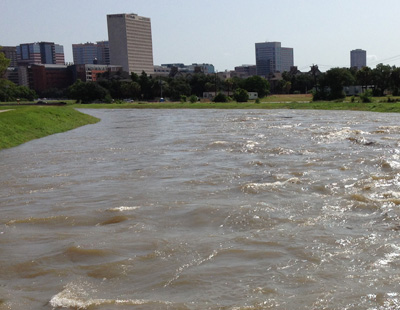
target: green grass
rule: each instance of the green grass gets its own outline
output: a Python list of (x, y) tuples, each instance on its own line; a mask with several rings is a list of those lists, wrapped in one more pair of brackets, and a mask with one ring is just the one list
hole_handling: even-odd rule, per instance
[(0, 110), (12, 109), (8, 111), (0, 113), (0, 150), (16, 146), (34, 139), (40, 138), (49, 135), (66, 131), (88, 124), (98, 123), (98, 119), (89, 115), (77, 111), (71, 107), (15, 106), (9, 106), (1, 105)]
[(259, 104), (254, 101), (243, 103), (232, 102), (222, 103), (218, 103), (203, 101), (194, 103), (186, 102), (142, 102), (124, 103), (102, 104), (74, 104), (71, 106), (78, 108), (92, 108), (115, 109), (124, 109), (128, 108), (133, 109), (308, 109), (331, 110), (350, 110), (361, 111), (384, 112), (400, 112), (400, 102), (388, 103), (386, 97), (378, 98), (374, 98), (372, 103), (363, 103), (356, 100), (352, 103), (350, 97), (346, 98), (343, 102), (325, 101), (327, 102), (312, 102), (312, 95), (274, 95), (261, 99)]

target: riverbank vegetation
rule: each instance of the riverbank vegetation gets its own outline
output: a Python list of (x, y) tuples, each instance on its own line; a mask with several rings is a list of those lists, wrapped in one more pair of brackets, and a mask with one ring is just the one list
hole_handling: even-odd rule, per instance
[(257, 100), (251, 100), (247, 102), (238, 102), (234, 101), (224, 102), (215, 102), (203, 100), (192, 103), (193, 102), (133, 102), (129, 103), (121, 101), (110, 104), (73, 104), (72, 106), (78, 108), (94, 108), (117, 109), (309, 109), (332, 110), (347, 110), (360, 111), (383, 112), (400, 112), (400, 97), (376, 97), (370, 102), (363, 102), (360, 98), (348, 97), (343, 100), (333, 101), (312, 101), (312, 95), (274, 95)]
[[(349, 110), (360, 111), (383, 112), (400, 112), (400, 96), (385, 96), (368, 98), (372, 100), (364, 100), (360, 97), (352, 96), (333, 101), (313, 101), (313, 94), (285, 94), (283, 95), (272, 95), (256, 100), (250, 100), (246, 102), (239, 102), (232, 100), (225, 102), (215, 102), (203, 99), (194, 101), (189, 100), (158, 102), (160, 101), (133, 101), (129, 102), (122, 100), (117, 100), (112, 103), (96, 103), (86, 104), (78, 103), (74, 100), (64, 100), (66, 107), (85, 109), (160, 109), (310, 109), (333, 110)], [(22, 102), (18, 106), (18, 102), (8, 102), (10, 103), (0, 104), (0, 110), (12, 108), (23, 108), (23, 104), (34, 104), (34, 102)], [(47, 102), (49, 105), (59, 103), (55, 100)]]
[(98, 119), (89, 115), (82, 113), (71, 107), (63, 107), (23, 106), (9, 106), (1, 105), (0, 110), (9, 110), (0, 114), (0, 149), (10, 148), (29, 141), (49, 135), (66, 131), (88, 124), (98, 123)]

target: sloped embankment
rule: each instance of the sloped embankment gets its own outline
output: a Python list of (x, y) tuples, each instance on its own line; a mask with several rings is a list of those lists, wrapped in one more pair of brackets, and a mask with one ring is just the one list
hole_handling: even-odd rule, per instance
[(19, 107), (0, 114), (0, 150), (16, 146), (34, 139), (57, 133), (64, 132), (88, 124), (93, 124), (99, 121), (97, 118), (80, 112), (70, 107), (54, 107), (56, 106), (46, 107), (28, 106), (26, 107)]

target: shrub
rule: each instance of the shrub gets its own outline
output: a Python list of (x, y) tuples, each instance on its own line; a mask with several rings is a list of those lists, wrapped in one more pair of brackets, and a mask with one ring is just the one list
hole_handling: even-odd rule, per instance
[(249, 98), (248, 92), (246, 90), (239, 88), (235, 91), (234, 95), (234, 99), (238, 102), (247, 102)]
[(221, 93), (219, 93), (214, 97), (213, 102), (228, 102), (228, 100), (227, 96)]
[(183, 104), (183, 102), (187, 102), (187, 96), (186, 95), (182, 95), (180, 96), (180, 100)]
[(108, 103), (112, 103), (113, 101), (113, 100), (110, 94), (108, 93), (107, 93), (104, 99), (105, 102)]
[(316, 90), (313, 90), (312, 94), (313, 96), (313, 101), (329, 100), (328, 99), (328, 94), (325, 88), (321, 88)]
[(196, 95), (192, 95), (189, 97), (189, 101), (192, 103), (194, 103), (198, 101), (198, 97)]
[(108, 93), (108, 91), (97, 83), (95, 82), (82, 82), (81, 80), (77, 80), (75, 83), (68, 88), (69, 97), (76, 100), (77, 102), (80, 101), (83, 103), (89, 103), (98, 100), (102, 101)]
[(364, 103), (370, 103), (372, 102), (372, 98), (373, 92), (369, 89), (367, 90), (363, 93), (360, 96), (361, 101)]

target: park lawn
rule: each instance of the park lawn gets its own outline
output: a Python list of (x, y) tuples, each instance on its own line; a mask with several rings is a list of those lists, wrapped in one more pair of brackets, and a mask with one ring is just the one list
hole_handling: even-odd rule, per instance
[(57, 133), (63, 132), (88, 124), (92, 124), (100, 121), (97, 118), (80, 112), (71, 107), (37, 106), (5, 106), (1, 105), (0, 110), (10, 110), (5, 112), (0, 113), (0, 150), (16, 146), (31, 140)]

